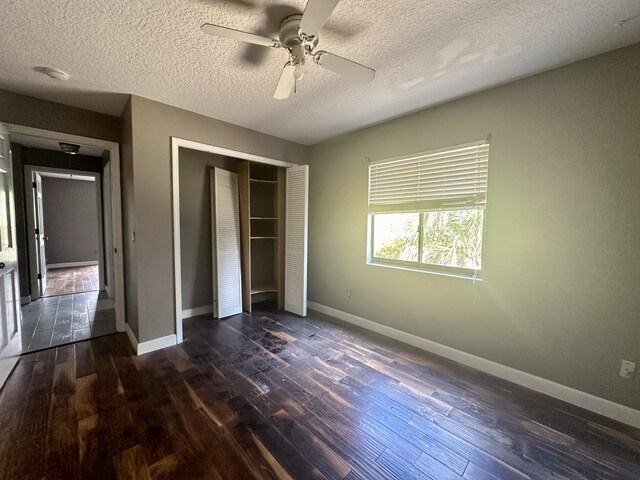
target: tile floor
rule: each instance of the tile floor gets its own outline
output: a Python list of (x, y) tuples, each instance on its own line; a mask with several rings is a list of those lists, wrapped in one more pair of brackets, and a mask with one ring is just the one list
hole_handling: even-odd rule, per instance
[(92, 291), (90, 292), (41, 298), (22, 307), (22, 332), (23, 352), (29, 352), (108, 334), (115, 333), (115, 317), (114, 300), (107, 298), (105, 292)]
[(76, 267), (48, 269), (47, 274), (47, 282), (45, 291), (43, 297), (55, 296), (99, 290), (99, 270), (97, 265), (92, 266)]

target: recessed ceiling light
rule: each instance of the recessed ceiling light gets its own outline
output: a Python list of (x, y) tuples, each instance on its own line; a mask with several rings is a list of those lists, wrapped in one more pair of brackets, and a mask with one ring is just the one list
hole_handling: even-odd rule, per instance
[(69, 75), (67, 73), (55, 68), (49, 67), (42, 67), (37, 69), (37, 70), (53, 79), (65, 81), (69, 79)]

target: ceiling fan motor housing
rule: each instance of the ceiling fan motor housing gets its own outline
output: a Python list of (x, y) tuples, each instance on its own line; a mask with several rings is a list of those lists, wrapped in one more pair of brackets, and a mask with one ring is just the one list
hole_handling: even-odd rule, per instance
[(290, 52), (292, 65), (303, 65), (305, 62), (305, 55), (311, 52), (318, 42), (318, 37), (313, 37), (310, 42), (300, 36), (299, 29), (300, 22), (302, 18), (302, 14), (295, 14), (284, 18), (280, 25), (279, 37), (281, 44)]
[(319, 37), (318, 34), (340, 0), (308, 0), (303, 14), (296, 14), (285, 17), (280, 24), (279, 40), (218, 25), (206, 23), (201, 26), (202, 31), (207, 34), (276, 49), (284, 48), (288, 53), (290, 58), (282, 70), (273, 98), (282, 100), (287, 98), (296, 91), (296, 84), (304, 75), (303, 67), (309, 56), (322, 68), (329, 70), (363, 84), (370, 82), (374, 77), (375, 73), (373, 69), (325, 51), (317, 51)]

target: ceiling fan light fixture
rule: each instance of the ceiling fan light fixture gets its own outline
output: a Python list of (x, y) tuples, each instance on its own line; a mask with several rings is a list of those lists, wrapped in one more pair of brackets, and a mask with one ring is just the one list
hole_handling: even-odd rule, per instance
[(78, 154), (80, 147), (79, 145), (75, 144), (67, 143), (63, 142), (59, 142), (59, 145), (62, 151), (67, 154), (74, 155)]
[(300, 65), (296, 65), (293, 72), (294, 79), (297, 81), (302, 79), (304, 75), (304, 71), (303, 71), (301, 66)]

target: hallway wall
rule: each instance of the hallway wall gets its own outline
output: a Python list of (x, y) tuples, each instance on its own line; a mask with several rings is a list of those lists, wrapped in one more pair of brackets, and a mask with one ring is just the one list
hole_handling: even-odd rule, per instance
[(99, 251), (98, 216), (96, 182), (88, 181), (43, 177), (42, 181), (43, 195), (43, 210), (44, 230), (47, 237), (46, 246), (46, 258), (47, 266), (61, 264), (84, 262), (93, 262), (98, 263)]

